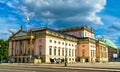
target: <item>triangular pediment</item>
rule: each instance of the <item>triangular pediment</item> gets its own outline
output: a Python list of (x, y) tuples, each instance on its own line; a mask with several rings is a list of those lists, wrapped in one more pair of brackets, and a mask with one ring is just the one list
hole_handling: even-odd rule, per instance
[(15, 35), (16, 36), (23, 36), (28, 34), (24, 32), (20, 32)]
[(27, 35), (27, 32), (22, 30), (19, 30), (19, 31), (15, 33), (12, 37), (17, 36), (23, 36)]

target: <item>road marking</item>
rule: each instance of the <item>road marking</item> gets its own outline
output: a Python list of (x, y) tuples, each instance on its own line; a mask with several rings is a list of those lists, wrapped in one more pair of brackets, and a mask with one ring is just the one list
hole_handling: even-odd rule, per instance
[(22, 70), (10, 69), (0, 69), (0, 70), (7, 71), (19, 72), (37, 72), (35, 71), (34, 71)]

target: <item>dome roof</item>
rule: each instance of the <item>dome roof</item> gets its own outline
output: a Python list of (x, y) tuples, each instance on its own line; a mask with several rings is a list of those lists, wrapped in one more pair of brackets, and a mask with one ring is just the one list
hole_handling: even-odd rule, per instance
[(106, 38), (102, 37), (100, 40), (100, 41), (105, 42), (106, 45), (111, 47), (114, 48), (118, 49), (118, 47), (110, 40)]

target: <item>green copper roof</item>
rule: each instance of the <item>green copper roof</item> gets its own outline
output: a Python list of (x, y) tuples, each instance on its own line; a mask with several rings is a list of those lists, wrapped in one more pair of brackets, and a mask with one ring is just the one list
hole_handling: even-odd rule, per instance
[(98, 39), (101, 41), (105, 42), (106, 45), (112, 47), (112, 48), (116, 48), (117, 49), (118, 48), (112, 41), (108, 39), (103, 37), (104, 38)]

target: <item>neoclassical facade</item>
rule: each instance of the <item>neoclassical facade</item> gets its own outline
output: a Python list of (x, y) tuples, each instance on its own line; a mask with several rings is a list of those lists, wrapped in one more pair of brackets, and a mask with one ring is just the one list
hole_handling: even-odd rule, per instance
[(96, 42), (96, 53), (97, 51), (96, 56), (97, 59), (95, 60), (98, 62), (105, 63), (103, 62), (108, 62), (108, 46), (103, 42), (99, 40), (97, 41)]
[(34, 29), (28, 32), (22, 30), (22, 29), (17, 32), (17, 33), (10, 37), (9, 42), (9, 55), (10, 59), (14, 60), (14, 62), (23, 62), (21, 63), (29, 62), (33, 62), (32, 60), (36, 59), (34, 58), (41, 59), (41, 61), (46, 63), (50, 63), (50, 62), (52, 59), (57, 60), (55, 59), (64, 60), (65, 58), (65, 54), (67, 58), (67, 62), (70, 63), (76, 62), (75, 61), (75, 57), (76, 59), (75, 52), (77, 44), (77, 39), (75, 37), (60, 33), (56, 31), (46, 28), (40, 28), (38, 29)]
[(110, 40), (104, 37), (102, 38), (101, 38), (98, 40), (105, 43), (105, 44), (108, 48), (108, 59), (109, 63), (111, 61), (116, 61), (118, 59), (119, 51), (118, 47)]
[(84, 62), (107, 62), (109, 57), (108, 50), (109, 50), (107, 45), (104, 42), (97, 40), (94, 39), (94, 34), (93, 30), (88, 28), (89, 27), (81, 26), (82, 27), (69, 28), (67, 29), (55, 30), (44, 27), (42, 28), (31, 29), (30, 31), (25, 31), (21, 28), (19, 31), (12, 35), (9, 39), (9, 59), (13, 62), (19, 63), (34, 62), (33, 60), (35, 59), (39, 59), (42, 61), (40, 62), (49, 63), (54, 62), (54, 63), (58, 61), (63, 62), (65, 61), (65, 57), (67, 62), (67, 63)]

